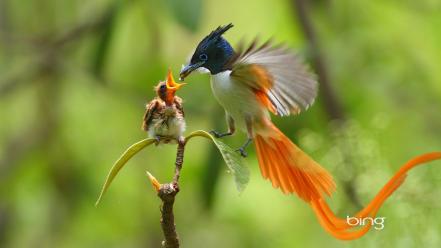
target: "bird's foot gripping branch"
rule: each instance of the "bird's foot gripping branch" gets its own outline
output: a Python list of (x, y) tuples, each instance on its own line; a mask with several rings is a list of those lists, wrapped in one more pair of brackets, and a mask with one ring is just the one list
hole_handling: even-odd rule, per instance
[[(260, 46), (257, 38), (248, 46), (241, 45), (235, 50), (223, 35), (234, 26), (230, 23), (215, 29), (199, 42), (188, 64), (181, 69), (180, 76), (181, 81), (199, 68), (207, 69), (211, 75), (211, 88), (217, 100), (224, 109), (227, 116), (229, 132), (224, 134), (213, 132), (215, 136), (220, 137), (233, 134), (236, 129), (235, 121), (238, 121), (239, 129), (246, 131), (248, 140), (239, 151), (242, 155), (247, 156), (244, 149), (252, 138), (255, 147), (261, 173), (264, 178), (269, 180), (275, 188), (279, 188), (283, 193), (296, 195), (312, 207), (323, 227), (336, 238), (348, 240), (361, 237), (370, 229), (371, 225), (367, 225), (359, 229), (334, 215), (325, 201), (325, 195), (331, 196), (335, 189), (336, 185), (331, 174), (302, 150), (274, 125), (269, 117), (268, 111), (279, 116), (295, 115), (309, 108), (316, 98), (318, 91), (318, 77), (311, 73), (292, 50), (282, 45), (275, 45), (270, 41), (264, 43)], [(401, 169), (384, 187), (369, 205), (359, 213), (355, 217), (375, 219), (376, 213), (384, 202), (404, 181), (407, 172), (416, 165), (440, 158), (441, 153), (430, 153), (418, 157), (412, 160)], [(335, 119), (340, 119), (341, 115), (337, 114)]]
[[(249, 171), (247, 166), (245, 166), (244, 161), (236, 151), (215, 138), (207, 132), (201, 131), (195, 131), (188, 135), (183, 142), (178, 142), (175, 166), (175, 173), (172, 182), (163, 184), (159, 183), (157, 179), (147, 172), (148, 177), (162, 202), (161, 209), (161, 225), (164, 235), (163, 247), (172, 248), (179, 247), (179, 241), (175, 226), (173, 208), (175, 197), (180, 190), (179, 185), (180, 173), (183, 165), (185, 148), (187, 147), (189, 141), (196, 137), (203, 137), (213, 142), (221, 154), (229, 170), (234, 177), (237, 189), (240, 193), (244, 190), (249, 180)], [(130, 159), (140, 151), (148, 146), (157, 142), (155, 138), (148, 138), (140, 141), (134, 144), (127, 149), (114, 164), (110, 170), (104, 184), (101, 192), (96, 203), (98, 205), (114, 179), (119, 172)]]
[[(220, 152), (236, 182), (236, 186), (239, 192), (243, 191), (249, 180), (249, 174), (248, 167), (245, 166), (241, 157), (237, 152), (205, 131), (195, 131), (186, 137), (184, 142), (178, 142), (175, 166), (175, 173), (172, 182), (162, 184), (148, 172), (147, 173), (152, 184), (162, 202), (161, 209), (161, 225), (164, 235), (163, 247), (179, 247), (179, 242), (174, 221), (173, 207), (176, 195), (179, 191), (179, 180), (184, 158), (184, 151), (190, 140), (195, 137), (203, 137), (212, 141)], [(348, 218), (341, 218), (335, 215), (323, 197), (311, 199), (309, 203), (323, 228), (334, 237), (343, 240), (352, 240), (357, 239), (363, 236), (371, 229), (373, 222), (369, 220), (366, 225), (358, 227), (348, 222)], [(412, 159), (402, 166), (399, 170), (383, 187), (370, 203), (363, 209), (349, 218), (364, 219), (368, 218), (375, 219), (378, 211), (387, 199), (405, 180), (409, 171), (415, 167), (436, 160), (441, 159), (441, 152), (434, 152), (418, 156)], [(149, 138), (138, 142), (129, 147), (114, 164), (109, 173), (106, 179), (100, 195), (96, 203), (98, 205), (114, 179), (118, 173), (123, 167), (133, 156), (146, 147), (156, 142), (155, 138)]]

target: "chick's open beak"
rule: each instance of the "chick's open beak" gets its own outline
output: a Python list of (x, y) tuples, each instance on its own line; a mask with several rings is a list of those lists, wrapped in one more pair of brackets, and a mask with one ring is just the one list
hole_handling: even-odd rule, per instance
[(166, 82), (167, 89), (175, 91), (179, 90), (182, 86), (186, 84), (187, 83), (176, 83), (173, 77), (173, 75), (170, 69), (169, 69), (167, 77)]

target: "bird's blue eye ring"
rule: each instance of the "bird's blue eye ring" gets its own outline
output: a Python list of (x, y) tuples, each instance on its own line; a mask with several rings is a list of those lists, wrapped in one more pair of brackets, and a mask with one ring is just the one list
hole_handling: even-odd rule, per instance
[(204, 61), (208, 60), (208, 58), (207, 54), (200, 54), (199, 57), (200, 60)]

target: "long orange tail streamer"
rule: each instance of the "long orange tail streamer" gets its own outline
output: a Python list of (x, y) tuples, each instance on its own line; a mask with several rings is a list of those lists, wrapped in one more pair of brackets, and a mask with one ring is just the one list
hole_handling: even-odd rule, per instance
[[(279, 130), (273, 124), (269, 123), (266, 132), (256, 134), (255, 143), (260, 169), (263, 177), (270, 180), (275, 188), (279, 188), (285, 193), (295, 193), (302, 199), (309, 203), (323, 228), (329, 233), (336, 238), (344, 240), (351, 240), (359, 238), (366, 234), (370, 229), (373, 223), (368, 221), (367, 225), (360, 227), (348, 224), (346, 219), (337, 217), (330, 208), (324, 198), (324, 193), (330, 196), (332, 192), (335, 188), (335, 184), (330, 174), (316, 162), (294, 144)], [(408, 171), (417, 166), (435, 160), (441, 159), (441, 152), (435, 152), (422, 155), (412, 159), (405, 164), (400, 169), (383, 187), (370, 203), (363, 209), (353, 216), (358, 219), (369, 217), (375, 218), (377, 213), (383, 204), (392, 193), (405, 181)]]
[(324, 193), (330, 195), (335, 189), (335, 184), (331, 176), (328, 172), (301, 150), (279, 130), (273, 125), (269, 123), (266, 135), (257, 133), (255, 140), (255, 145), (261, 172), (264, 178), (269, 179), (272, 183), (274, 187), (279, 188), (285, 193), (296, 193), (299, 197), (308, 202), (322, 198)]
[[(388, 182), (380, 191), (372, 201), (362, 210), (355, 215), (356, 218), (375, 217), (377, 212), (385, 201), (405, 180), (408, 171), (417, 166), (435, 160), (441, 159), (441, 152), (434, 152), (421, 155), (412, 159), (405, 164), (400, 169)], [(352, 229), (357, 227), (349, 225), (346, 220), (336, 216), (329, 207), (325, 200), (322, 198), (310, 202), (311, 205), (320, 223), (324, 228), (328, 232), (336, 238), (344, 240), (351, 240), (359, 238), (368, 232), (372, 224), (371, 222), (364, 226), (354, 231), (350, 231), (347, 229)]]

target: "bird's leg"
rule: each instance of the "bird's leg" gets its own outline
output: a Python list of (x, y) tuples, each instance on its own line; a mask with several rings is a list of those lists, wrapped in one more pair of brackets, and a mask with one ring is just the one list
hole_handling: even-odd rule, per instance
[(247, 146), (251, 143), (253, 139), (252, 138), (248, 138), (246, 142), (244, 144), (235, 151), (239, 152), (242, 157), (247, 157), (248, 154), (247, 154), (246, 150)]
[(158, 135), (157, 134), (154, 138), (155, 140), (155, 144), (156, 146), (159, 145), (160, 141), (161, 141), (161, 137)]
[(253, 131), (252, 122), (251, 118), (247, 117), (245, 118), (245, 122), (247, 130), (247, 137), (248, 137), (246, 142), (240, 147), (235, 151), (238, 151), (242, 157), (247, 157), (247, 154), (246, 149), (248, 146), (253, 140)]
[(217, 131), (213, 130), (210, 131), (210, 135), (211, 134), (217, 138), (221, 138), (227, 136), (233, 135), (235, 132), (235, 126), (234, 119), (227, 113), (226, 115), (228, 127), (228, 131), (225, 133), (221, 133)]

